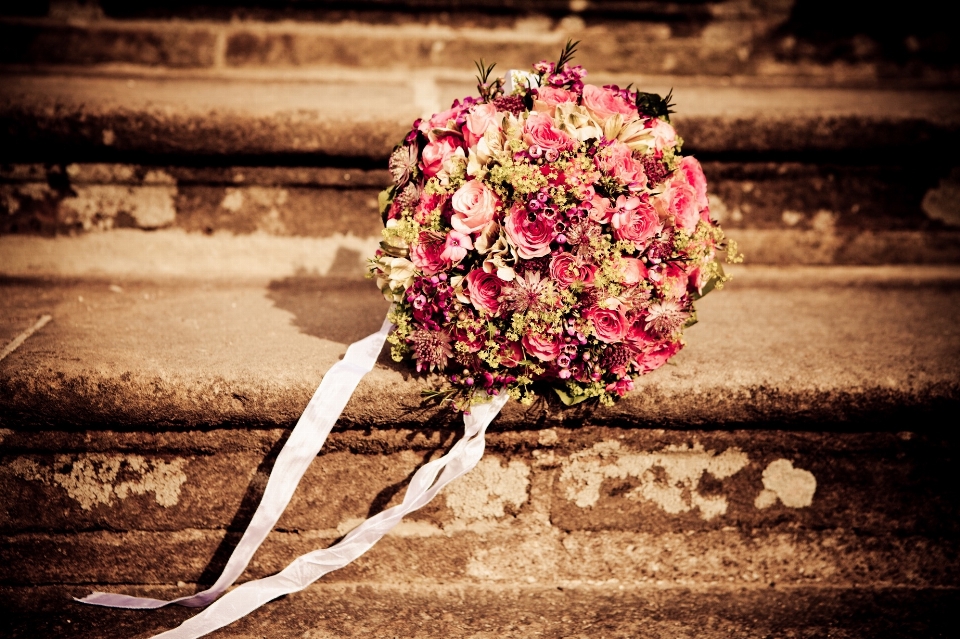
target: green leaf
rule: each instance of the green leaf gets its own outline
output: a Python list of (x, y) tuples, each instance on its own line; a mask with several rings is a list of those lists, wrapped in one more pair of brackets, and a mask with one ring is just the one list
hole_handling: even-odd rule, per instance
[(378, 194), (378, 203), (379, 209), (384, 226), (386, 226), (387, 218), (387, 214), (395, 196), (396, 190), (396, 186), (394, 185), (385, 189)]
[(725, 275), (722, 265), (723, 264), (717, 263), (718, 273), (706, 283), (701, 291), (692, 295), (693, 299), (697, 300), (701, 299), (717, 287), (716, 286), (722, 279)]
[(555, 392), (564, 405), (568, 406), (572, 406), (585, 401), (590, 398), (585, 394), (577, 396), (572, 396), (558, 388), (553, 388)]

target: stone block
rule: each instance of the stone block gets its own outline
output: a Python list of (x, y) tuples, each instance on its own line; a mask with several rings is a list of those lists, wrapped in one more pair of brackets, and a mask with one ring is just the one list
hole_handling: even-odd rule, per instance
[(185, 24), (170, 28), (165, 25), (137, 25), (132, 27), (119, 23), (100, 24), (96, 22), (72, 24), (41, 20), (19, 21), (2, 20), (0, 24), (0, 63), (9, 64), (85, 66), (114, 63), (172, 68), (194, 68), (212, 66), (215, 56), (215, 35), (202, 26)]
[[(559, 532), (629, 532), (655, 535), (716, 530), (787, 532), (802, 530), (855, 530), (864, 535), (900, 534), (948, 537), (956, 534), (958, 499), (948, 480), (950, 456), (956, 444), (948, 435), (896, 433), (673, 432), (587, 427), (490, 435), (487, 456), (471, 474), (447, 488), (436, 501), (408, 518), (407, 535), (442, 536), (458, 531), (517, 530), (546, 518)], [(0, 461), (0, 485), (10, 499), (0, 515), (0, 530), (9, 536), (27, 532), (227, 530), (240, 533), (255, 510), (283, 438), (259, 435), (261, 453), (220, 451), (215, 437), (197, 433), (188, 446), (210, 451), (203, 456), (168, 444), (163, 451), (137, 455), (129, 450), (158, 448), (165, 434), (107, 433), (114, 445), (91, 452), (77, 445), (94, 437), (76, 437), (72, 452), (26, 452), (32, 442), (56, 441), (55, 435), (8, 432)], [(333, 435), (329, 450), (315, 460), (277, 526), (282, 531), (313, 531), (331, 538), (343, 534), (365, 518), (399, 501), (414, 470), (453, 444), (453, 431), (399, 432), (394, 447), (409, 439), (416, 443), (389, 453), (379, 452), (391, 439), (386, 433)], [(417, 443), (414, 434), (427, 435)]]
[(178, 216), (175, 225), (189, 232), (265, 233), (273, 235), (319, 237), (328, 237), (339, 234), (349, 234), (366, 238), (378, 236), (382, 228), (377, 202), (378, 189), (359, 189), (241, 186), (222, 187), (212, 186), (187, 186), (181, 188), (177, 202)]
[[(325, 167), (231, 167), (147, 166), (135, 164), (77, 163), (65, 165), (11, 164), (0, 169), (1, 233), (60, 234), (128, 227), (147, 229), (171, 227), (193, 232), (332, 238), (340, 236), (363, 238), (375, 246), (382, 228), (377, 208), (377, 192), (390, 182), (386, 170)], [(956, 228), (927, 214), (931, 201), (949, 202), (936, 171), (893, 165), (816, 164), (789, 162), (709, 162), (704, 163), (710, 190), (711, 211), (754, 264), (817, 264), (954, 263), (960, 260)]]

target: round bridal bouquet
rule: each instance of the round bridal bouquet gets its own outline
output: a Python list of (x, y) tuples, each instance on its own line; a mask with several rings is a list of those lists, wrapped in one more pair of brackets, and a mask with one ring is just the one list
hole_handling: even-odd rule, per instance
[(607, 405), (633, 388), (633, 378), (660, 367), (683, 346), (682, 330), (695, 322), (694, 301), (726, 281), (717, 253), (737, 261), (736, 250), (710, 216), (705, 177), (696, 158), (680, 156), (681, 140), (669, 122), (670, 99), (624, 87), (584, 84), (585, 70), (570, 63), (576, 44), (568, 43), (557, 62), (540, 61), (529, 71), (510, 71), (505, 78), (491, 78), (493, 66), (478, 65), (478, 96), (456, 101), (450, 109), (418, 122), (389, 158), (393, 184), (379, 196), (385, 227), (380, 248), (369, 266), (386, 298), (396, 303), (389, 319), (397, 326), (390, 339), (394, 360), (413, 359), (417, 369), (445, 375), (444, 387), (425, 393), (467, 410), (474, 400), (505, 392), (525, 403), (532, 401), (537, 386), (550, 386), (568, 406), (594, 397)]

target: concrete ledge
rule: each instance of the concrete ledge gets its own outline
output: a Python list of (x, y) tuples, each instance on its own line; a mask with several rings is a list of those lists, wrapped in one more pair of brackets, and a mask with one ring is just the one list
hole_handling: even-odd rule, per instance
[[(0, 364), (0, 416), (14, 428), (191, 428), (220, 426), (287, 427), (297, 418), (324, 373), (351, 342), (377, 329), (388, 305), (370, 283), (297, 274), (292, 261), (281, 262), (267, 281), (187, 280), (168, 282), (4, 280), (3, 335), (11, 337), (48, 312), (54, 320)], [(804, 424), (885, 419), (919, 421), (921, 413), (956, 405), (960, 391), (960, 336), (954, 320), (960, 301), (955, 268), (889, 267), (874, 277), (869, 269), (743, 269), (727, 290), (707, 297), (698, 307), (700, 323), (688, 332), (688, 345), (673, 364), (640, 379), (636, 390), (614, 408), (560, 411), (551, 403), (527, 408), (510, 404), (497, 422), (502, 426), (596, 423), (681, 426), (785, 423)], [(444, 415), (421, 407), (419, 392), (431, 383), (385, 357), (361, 385), (343, 416), (344, 424), (366, 427), (432, 423)]]
[[(474, 88), (466, 73), (461, 81), (448, 82), (402, 73), (351, 74), (342, 79), (296, 82), (181, 78), (6, 75), (0, 95), (0, 125), (7, 160), (70, 161), (127, 154), (228, 156), (247, 155), (315, 155), (382, 159), (404, 135), (415, 118), (444, 108), (455, 98), (473, 94)], [(955, 146), (960, 125), (960, 104), (954, 92), (732, 87), (703, 86), (679, 79), (673, 88), (679, 112), (675, 119), (688, 153), (897, 153), (937, 153)], [(665, 92), (670, 85), (649, 88)]]

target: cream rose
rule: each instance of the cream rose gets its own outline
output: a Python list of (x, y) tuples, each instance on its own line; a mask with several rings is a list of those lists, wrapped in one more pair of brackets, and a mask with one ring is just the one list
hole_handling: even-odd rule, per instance
[(639, 117), (635, 107), (627, 102), (615, 91), (598, 87), (594, 85), (586, 84), (583, 90), (582, 103), (601, 123), (616, 114), (622, 115), (625, 121), (633, 120)]
[(486, 226), (494, 217), (498, 202), (496, 194), (479, 180), (469, 180), (455, 192), (452, 198), (451, 203), (454, 213), (451, 218), (451, 226), (458, 231), (465, 234), (470, 234), (478, 232)]

